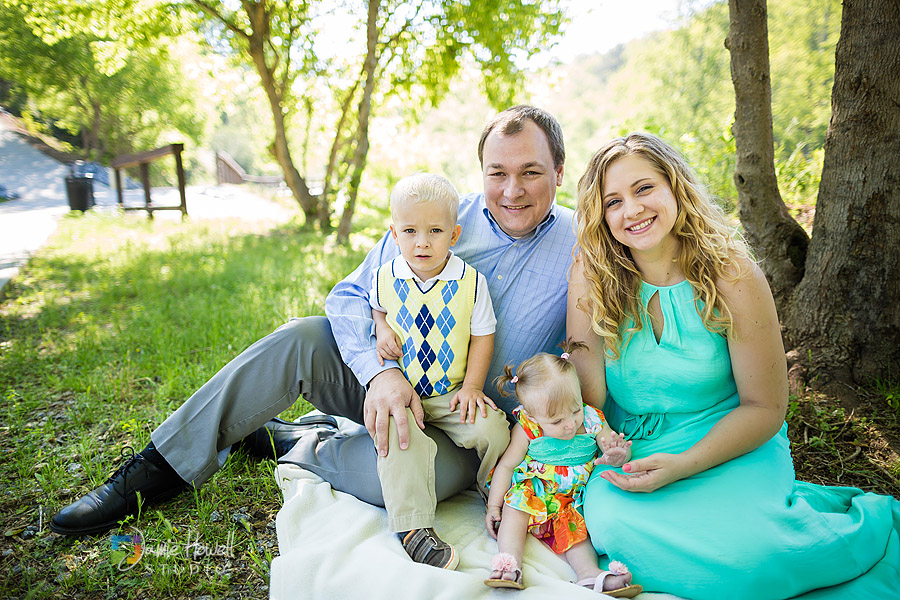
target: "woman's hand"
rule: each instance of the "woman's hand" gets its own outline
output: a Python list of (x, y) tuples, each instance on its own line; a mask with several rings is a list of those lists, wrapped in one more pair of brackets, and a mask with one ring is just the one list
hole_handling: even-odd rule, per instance
[(597, 474), (622, 490), (633, 492), (651, 492), (680, 479), (687, 475), (681, 455), (673, 454), (657, 453), (625, 464), (622, 468), (625, 473), (609, 470)]
[(492, 506), (488, 506), (485, 521), (486, 528), (491, 538), (497, 539), (497, 532), (501, 519), (501, 507)]

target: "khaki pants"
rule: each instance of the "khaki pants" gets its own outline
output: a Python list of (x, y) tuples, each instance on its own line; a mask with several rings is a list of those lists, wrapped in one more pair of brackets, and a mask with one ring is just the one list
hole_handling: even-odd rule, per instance
[[(401, 450), (393, 417), (390, 421), (388, 457), (378, 457), (378, 473), (385, 505), (388, 513), (388, 527), (395, 532), (433, 526), (437, 501), (435, 493), (435, 457), (437, 450), (436, 443), (418, 428), (411, 411), (407, 409), (410, 426), (410, 440), (407, 450)], [(487, 408), (488, 417), (484, 418), (478, 413), (474, 423), (460, 423), (459, 409), (451, 413), (448, 405), (457, 390), (445, 394), (422, 400), (426, 422), (442, 430), (458, 447), (476, 450), (481, 462), (477, 475), (477, 484), (481, 493), (485, 495), (487, 477), (509, 444), (509, 425), (504, 411)]]

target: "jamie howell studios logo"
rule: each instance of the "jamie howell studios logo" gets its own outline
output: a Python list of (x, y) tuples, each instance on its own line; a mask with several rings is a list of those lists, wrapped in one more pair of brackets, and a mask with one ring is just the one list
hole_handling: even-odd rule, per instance
[[(209, 545), (201, 542), (197, 533), (187, 533), (187, 540), (151, 545), (139, 530), (131, 528), (131, 534), (110, 536), (110, 562), (115, 565), (119, 571), (129, 571), (147, 556), (172, 558), (177, 563), (193, 572), (199, 567), (198, 562), (206, 558), (234, 558), (234, 531), (229, 532), (224, 544)], [(160, 563), (156, 563), (153, 568), (160, 567)], [(149, 564), (143, 567), (153, 570)]]
[(133, 529), (132, 535), (111, 535), (110, 561), (116, 565), (119, 571), (127, 571), (131, 569), (140, 562), (143, 554), (143, 538), (141, 532)]

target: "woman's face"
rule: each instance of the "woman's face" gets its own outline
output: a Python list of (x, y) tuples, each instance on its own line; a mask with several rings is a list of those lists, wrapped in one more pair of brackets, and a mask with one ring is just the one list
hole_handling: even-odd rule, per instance
[(649, 161), (638, 155), (628, 155), (615, 160), (607, 167), (601, 192), (601, 201), (604, 207), (604, 219), (614, 238), (637, 253), (656, 251), (675, 245), (676, 241), (672, 231), (678, 212), (677, 202), (666, 178), (654, 169)]

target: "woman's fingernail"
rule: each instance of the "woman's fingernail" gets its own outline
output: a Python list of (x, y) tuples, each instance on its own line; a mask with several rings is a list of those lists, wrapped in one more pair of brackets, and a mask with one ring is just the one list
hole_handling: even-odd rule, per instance
[(630, 464), (626, 464), (622, 466), (623, 470), (623, 471), (631, 473), (632, 468)]

